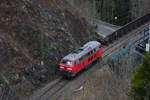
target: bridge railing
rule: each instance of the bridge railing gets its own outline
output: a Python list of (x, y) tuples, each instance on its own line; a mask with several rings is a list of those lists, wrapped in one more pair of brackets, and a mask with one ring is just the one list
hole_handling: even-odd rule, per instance
[(107, 43), (111, 43), (116, 40), (125, 35), (126, 34), (127, 34), (133, 30), (134, 30), (143, 25), (150, 21), (150, 13), (147, 14), (141, 17), (136, 19), (125, 25), (111, 34), (107, 36), (109, 37), (106, 38)]

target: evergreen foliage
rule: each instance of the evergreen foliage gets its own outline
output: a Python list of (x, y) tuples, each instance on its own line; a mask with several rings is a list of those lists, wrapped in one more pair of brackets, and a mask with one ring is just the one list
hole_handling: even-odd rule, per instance
[[(106, 8), (107, 15), (105, 17), (107, 18), (106, 21), (113, 24), (120, 25), (124, 25), (130, 21), (131, 20), (130, 17), (131, 17), (130, 10), (130, 0), (112, 0), (112, 3), (107, 7), (109, 8)], [(117, 19), (114, 18), (117, 17)], [(102, 15), (103, 17), (103, 12)]]
[(115, 24), (119, 25), (123, 25), (129, 22), (130, 20), (130, 11), (129, 13), (130, 9), (130, 0), (113, 0), (114, 4), (113, 2), (114, 6), (113, 10), (114, 8), (113, 12), (114, 14), (113, 19), (115, 16), (118, 17), (117, 21), (115, 21)]
[(4, 83), (4, 79), (2, 77), (0, 73), (0, 84), (3, 84)]
[(131, 79), (131, 86), (129, 91), (129, 95), (131, 100), (150, 100), (150, 53), (148, 53), (143, 57), (142, 62), (142, 64), (138, 66), (134, 69), (132, 78)]
[[(91, 4), (92, 8), (91, 11), (94, 13), (89, 17), (97, 18), (104, 21), (114, 24), (119, 25), (124, 25), (131, 21), (131, 0), (73, 0), (75, 5), (86, 7), (83, 3), (86, 2), (86, 3), (88, 2), (90, 7)], [(116, 18), (118, 19), (115, 19)]]

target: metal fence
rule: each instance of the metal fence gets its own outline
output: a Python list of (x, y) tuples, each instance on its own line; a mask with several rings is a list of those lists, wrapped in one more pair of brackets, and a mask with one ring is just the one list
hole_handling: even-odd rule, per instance
[(107, 43), (111, 43), (116, 40), (127, 34), (133, 30), (134, 30), (143, 25), (150, 21), (150, 13), (147, 14), (141, 17), (136, 19), (125, 25), (116, 31), (109, 35), (108, 36), (106, 39)]

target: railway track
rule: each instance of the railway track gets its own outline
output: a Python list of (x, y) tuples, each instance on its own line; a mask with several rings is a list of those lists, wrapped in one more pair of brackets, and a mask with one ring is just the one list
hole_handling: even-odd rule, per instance
[[(62, 90), (69, 82), (69, 80), (66, 80), (62, 78), (60, 78), (57, 82), (50, 87), (49, 88), (49, 89), (45, 91), (42, 95), (38, 97), (39, 98), (35, 100), (51, 100), (51, 97), (55, 96), (57, 93), (58, 92)], [(128, 41), (129, 39), (124, 40), (126, 41), (121, 42), (120, 41), (118, 45), (114, 45), (113, 47), (106, 47), (104, 52), (105, 52), (103, 56), (103, 59), (108, 56), (116, 50), (117, 50), (116, 47), (118, 47), (123, 43)]]
[(61, 78), (58, 79), (55, 83), (48, 87), (49, 88), (45, 90), (42, 94), (37, 96), (37, 97), (30, 98), (30, 100), (51, 100), (49, 99), (53, 96), (59, 91), (66, 85), (69, 83), (69, 80), (67, 80), (61, 77)]
[[(62, 89), (63, 91), (65, 87), (66, 86), (71, 82), (68, 80), (66, 80), (62, 78), (59, 79), (59, 80), (54, 83), (56, 84), (51, 85), (48, 89), (41, 94), (41, 95), (34, 99), (33, 98), (30, 100), (51, 100), (51, 97), (56, 96), (57, 98), (56, 94), (60, 93), (58, 94), (62, 93)], [(113, 43), (108, 46), (104, 46), (104, 51), (102, 57), (103, 59), (112, 54), (113, 53), (115, 53), (118, 49), (122, 48), (122, 45), (130, 42), (129, 41), (129, 40), (137, 38), (137, 34), (128, 34), (124, 35), (125, 36), (119, 38)], [(130, 30), (130, 32), (128, 31), (129, 30), (126, 31), (130, 33), (135, 33), (138, 32), (148, 25), (150, 24), (148, 24), (144, 25), (146, 24), (144, 24), (140, 26), (141, 27), (137, 29), (133, 28), (132, 30), (136, 30), (135, 31), (131, 31), (131, 26), (132, 26), (131, 24), (133, 23), (133, 27), (134, 26), (138, 27), (135, 25), (140, 23), (140, 21), (138, 21), (144, 19), (144, 21), (148, 19), (147, 16), (138, 20), (139, 19), (135, 20), (138, 22), (136, 23), (137, 22), (133, 22), (126, 26), (125, 27), (126, 28), (118, 29), (120, 30), (116, 31), (117, 34), (117, 32), (122, 32), (122, 30), (124, 30), (128, 29)], [(84, 79), (84, 84), (86, 80), (87, 79)], [(83, 84), (81, 83), (83, 82), (79, 83), (79, 84)], [(150, 16), (150, 14), (147, 15)], [(115, 38), (116, 36), (116, 35), (115, 33)], [(128, 26), (129, 26), (130, 27), (126, 27)], [(147, 23), (149, 23), (148, 21)], [(142, 21), (141, 22), (142, 24)]]
[[(62, 78), (56, 83), (58, 84), (55, 84), (52, 88), (48, 89), (50, 90), (48, 91), (44, 94), (45, 98), (45, 100), (51, 100), (49, 99), (53, 96), (59, 91), (66, 85), (70, 82), (69, 81)], [(44, 100), (42, 99), (44, 98), (40, 99), (40, 100)]]
[[(66, 85), (68, 85), (70, 81), (68, 80), (66, 80), (62, 78), (60, 78), (55, 84), (51, 85), (52, 86), (48, 88), (50, 89), (48, 89), (41, 95), (36, 99), (34, 100), (52, 100), (50, 99), (54, 96), (58, 97), (55, 95), (58, 93), (60, 94), (61, 92), (60, 91), (64, 89)], [(103, 59), (109, 56), (113, 53), (115, 53), (117, 49), (118, 50), (120, 48), (122, 48), (122, 45), (128, 43), (130, 43), (128, 42), (132, 39), (136, 39), (137, 38), (137, 34), (128, 34), (126, 35), (117, 41), (113, 44), (111, 44), (111, 45), (107, 47), (105, 45), (104, 50), (104, 54), (102, 56)], [(133, 32), (136, 33), (139, 31), (139, 30), (135, 31)], [(143, 29), (145, 26), (142, 27), (142, 28)], [(86, 81), (85, 79), (84, 83)]]
[(132, 32), (131, 32), (118, 40), (118, 41), (115, 42), (109, 46), (108, 47), (104, 46), (104, 49), (102, 57), (103, 58), (113, 53), (113, 52), (118, 50), (122, 48), (120, 47), (122, 47), (127, 44), (129, 44), (129, 42), (133, 41), (131, 42), (135, 42), (132, 40), (136, 40), (140, 37), (138, 37), (138, 33), (140, 30), (144, 30), (145, 27), (149, 27), (149, 24), (147, 24), (140, 27), (140, 28)]

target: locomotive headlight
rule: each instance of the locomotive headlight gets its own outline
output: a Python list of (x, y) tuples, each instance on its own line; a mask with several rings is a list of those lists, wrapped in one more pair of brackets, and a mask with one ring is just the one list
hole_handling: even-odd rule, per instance
[(71, 68), (67, 68), (67, 70), (71, 71), (73, 69)]
[(61, 66), (60, 68), (63, 69), (65, 68)]

